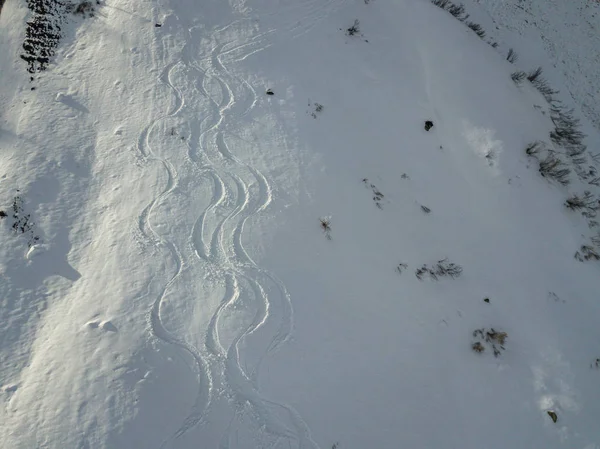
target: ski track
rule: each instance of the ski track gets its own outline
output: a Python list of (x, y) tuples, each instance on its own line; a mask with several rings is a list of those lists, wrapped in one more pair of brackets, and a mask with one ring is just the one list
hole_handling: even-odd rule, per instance
[[(164, 83), (174, 92), (175, 104), (172, 110), (152, 121), (140, 134), (138, 141), (138, 150), (146, 164), (155, 161), (162, 165), (167, 176), (166, 184), (161, 193), (152, 200), (142, 211), (138, 217), (139, 232), (155, 248), (165, 247), (176, 268), (173, 274), (157, 296), (153, 303), (147, 318), (151, 334), (160, 341), (178, 347), (189, 354), (193, 358), (197, 368), (198, 387), (199, 391), (191, 412), (175, 435), (183, 434), (189, 428), (197, 424), (201, 419), (210, 400), (212, 388), (212, 379), (200, 352), (193, 346), (169, 332), (163, 324), (160, 315), (160, 306), (166, 294), (170, 288), (177, 280), (184, 268), (182, 256), (176, 246), (171, 242), (163, 238), (152, 228), (151, 221), (155, 206), (165, 200), (175, 189), (178, 183), (178, 177), (177, 172), (171, 163), (165, 159), (155, 155), (150, 144), (150, 136), (155, 126), (162, 120), (176, 115), (183, 109), (185, 101), (180, 89), (176, 88), (172, 81), (172, 74), (180, 62), (168, 65), (158, 79)], [(161, 447), (165, 447), (170, 440), (165, 440)], [(147, 289), (149, 291), (155, 276), (150, 282)]]
[[(290, 295), (282, 281), (272, 273), (258, 266), (244, 247), (243, 234), (246, 223), (266, 210), (273, 200), (273, 188), (268, 179), (257, 169), (239, 159), (227, 144), (226, 129), (250, 113), (260, 101), (257, 92), (248, 82), (232, 73), (227, 65), (243, 60), (283, 39), (295, 39), (306, 33), (343, 4), (345, 0), (330, 0), (324, 3), (315, 0), (290, 7), (283, 12), (303, 11), (301, 15), (289, 21), (279, 28), (260, 33), (240, 44), (238, 40), (220, 42), (220, 34), (241, 23), (244, 19), (234, 21), (214, 31), (210, 51), (196, 59), (191, 43), (194, 27), (188, 30), (190, 39), (183, 47), (181, 59), (167, 66), (158, 78), (174, 93), (175, 102), (170, 111), (151, 122), (139, 135), (137, 148), (144, 163), (160, 162), (167, 177), (165, 188), (138, 215), (139, 233), (155, 248), (165, 248), (176, 267), (153, 302), (148, 318), (151, 334), (160, 341), (178, 347), (193, 358), (197, 366), (198, 392), (192, 408), (178, 429), (161, 446), (167, 447), (197, 425), (208, 422), (216, 384), (227, 386), (238, 404), (235, 414), (241, 414), (248, 403), (261, 430), (275, 438), (276, 445), (284, 438), (302, 448), (317, 448), (308, 427), (297, 412), (287, 405), (276, 403), (262, 396), (258, 387), (258, 375), (262, 360), (289, 340), (293, 329), (293, 312)], [(151, 222), (156, 206), (165, 201), (179, 185), (178, 173), (173, 163), (156, 155), (152, 150), (150, 139), (154, 128), (160, 121), (179, 114), (186, 106), (184, 90), (175, 83), (173, 74), (181, 65), (198, 73), (196, 85), (200, 94), (208, 100), (207, 116), (192, 128), (185, 161), (204, 177), (212, 181), (212, 195), (208, 204), (193, 223), (188, 239), (191, 256), (225, 280), (225, 294), (209, 320), (201, 350), (171, 332), (163, 324), (160, 311), (163, 299), (185, 270), (193, 266), (193, 261), (186, 261), (177, 245), (153, 229)], [(245, 310), (254, 309), (252, 321), (234, 336), (228, 347), (223, 346), (219, 333), (227, 309), (240, 300), (242, 294), (251, 299)], [(271, 333), (252, 370), (242, 366), (241, 346), (247, 338), (262, 331)], [(225, 449), (230, 447), (234, 416), (221, 439), (220, 448)], [(156, 277), (148, 284), (148, 292)]]

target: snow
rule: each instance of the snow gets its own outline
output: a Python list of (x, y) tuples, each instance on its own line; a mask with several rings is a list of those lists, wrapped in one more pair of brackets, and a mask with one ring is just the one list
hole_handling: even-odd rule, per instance
[[(598, 261), (578, 262), (572, 255), (596, 233), (583, 216), (563, 206), (568, 195), (598, 188), (575, 178), (567, 188), (539, 176), (537, 162), (523, 151), (532, 140), (548, 140), (552, 124), (544, 98), (528, 82), (516, 87), (510, 76), (518, 67), (528, 71), (540, 65), (565, 104), (576, 107), (591, 154), (600, 142), (593, 102), (583, 98), (595, 89), (591, 62), (597, 49), (597, 35), (570, 37), (582, 0), (562, 6), (570, 20), (561, 28), (561, 14), (545, 14), (545, 41), (564, 49), (564, 73), (551, 69), (557, 56), (523, 30), (515, 10), (487, 0), (467, 5), (467, 11), (500, 45), (495, 49), (446, 12), (425, 0), (232, 1), (222, 2), (110, 0), (97, 6), (95, 16), (70, 18), (49, 69), (30, 78), (19, 56), (27, 10), (21, 2), (5, 2), (0, 17), (1, 116), (0, 127), (0, 208), (9, 215), (0, 221), (0, 446), (10, 448), (309, 448), (486, 447), (600, 448), (598, 381)], [(474, 330), (508, 333), (498, 358), (484, 338), (484, 353), (473, 352)], [(444, 261), (462, 266), (461, 276), (416, 279), (415, 270)], [(509, 45), (520, 54), (516, 66), (504, 60)], [(344, 32), (358, 18), (361, 32), (350, 37)], [(27, 225), (22, 232), (11, 227), (16, 220)], [(527, 2), (534, 16), (540, 5)]]

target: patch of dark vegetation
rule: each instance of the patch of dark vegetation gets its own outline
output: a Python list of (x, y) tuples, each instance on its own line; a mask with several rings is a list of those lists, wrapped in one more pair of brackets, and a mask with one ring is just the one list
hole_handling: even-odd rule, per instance
[(433, 280), (437, 280), (441, 277), (449, 277), (453, 279), (459, 278), (463, 271), (462, 267), (452, 262), (449, 262), (447, 258), (446, 258), (439, 261), (430, 267), (426, 263), (420, 268), (416, 270), (415, 275), (419, 280), (423, 280), (425, 276), (429, 276)]
[(65, 8), (66, 12), (70, 13), (84, 17), (93, 17), (95, 12), (94, 6), (92, 2), (88, 1), (82, 1), (78, 3), (66, 3)]
[(426, 120), (425, 123), (424, 127), (425, 131), (429, 131), (434, 126), (432, 121), (430, 120)]
[(506, 332), (501, 332), (497, 331), (493, 328), (488, 329), (480, 328), (473, 331), (472, 335), (475, 339), (471, 346), (472, 350), (478, 353), (482, 353), (486, 351), (486, 347), (492, 350), (495, 357), (498, 357), (505, 348), (505, 344), (508, 336)]
[(555, 180), (566, 187), (570, 182), (569, 176), (571, 171), (565, 163), (557, 157), (556, 153), (551, 153), (544, 159), (539, 162), (539, 172), (543, 177)]
[(352, 36), (360, 34), (360, 23), (358, 19), (355, 19), (353, 25), (352, 25), (346, 29), (346, 33), (348, 36)]
[(455, 4), (448, 0), (432, 0), (432, 3), (442, 9), (448, 12), (460, 21), (463, 22), (470, 16), (465, 12), (464, 4)]
[(547, 411), (548, 416), (552, 419), (553, 423), (556, 423), (558, 419), (556, 412), (555, 412), (551, 410)]
[[(35, 225), (31, 218), (31, 215), (25, 213), (22, 197), (18, 195), (13, 198), (12, 209), (12, 224), (11, 226), (15, 233), (26, 236), (28, 241), (28, 246), (31, 247), (41, 239), (35, 232)], [(9, 216), (3, 211), (5, 217)]]
[(404, 263), (400, 263), (396, 268), (396, 272), (398, 272), (400, 274), (408, 268), (408, 265)]
[(551, 140), (556, 144), (566, 149), (569, 157), (574, 158), (579, 157), (585, 152), (586, 147), (583, 143), (586, 136), (580, 129), (580, 120), (574, 117), (573, 109), (568, 109), (560, 104), (560, 102), (556, 101), (551, 105), (551, 118), (555, 128), (550, 134)]
[(527, 77), (527, 73), (523, 71), (516, 71), (511, 74), (511, 78), (515, 84), (520, 85)]
[(526, 154), (536, 159), (539, 164), (539, 172), (542, 177), (556, 181), (564, 186), (568, 185), (570, 182), (570, 175), (571, 171), (569, 167), (559, 156), (556, 151), (549, 149), (545, 143), (540, 141), (536, 141), (529, 144), (525, 149)]
[[(309, 112), (307, 111), (315, 120), (319, 114), (320, 115), (324, 109), (323, 105), (317, 102), (316, 101), (313, 105), (312, 103), (313, 110)], [(309, 100), (308, 106), (311, 107), (311, 104)]]
[(431, 213), (431, 209), (429, 207), (422, 205), (420, 205), (422, 211), (427, 214)]
[(32, 18), (26, 22), (25, 39), (22, 46), (23, 52), (20, 56), (27, 64), (27, 69), (29, 73), (40, 72), (46, 70), (51, 58), (53, 57), (61, 37), (61, 25), (64, 20), (64, 16), (65, 8), (64, 4), (55, 0), (27, 0), (28, 9), (32, 12)]
[(512, 49), (514, 48), (510, 48), (507, 55), (506, 60), (511, 63), (515, 63), (518, 59), (518, 57), (517, 53)]
[(473, 31), (482, 39), (486, 36), (486, 32), (484, 30), (481, 25), (473, 22), (467, 22), (467, 26)]
[(575, 259), (581, 262), (593, 260), (600, 260), (600, 255), (592, 246), (586, 245), (582, 245), (579, 250), (574, 255)]
[(589, 191), (585, 191), (582, 196), (575, 194), (568, 198), (565, 202), (565, 206), (570, 209), (574, 211), (582, 211), (582, 215), (588, 218), (595, 218), (597, 211), (600, 207), (600, 201)]
[(319, 219), (320, 226), (324, 233), (327, 239), (330, 240), (332, 239), (331, 234), (332, 229), (331, 228), (331, 219), (328, 217), (323, 217)]
[(537, 156), (543, 148), (544, 143), (540, 141), (536, 141), (531, 143), (526, 147), (525, 151), (527, 155), (532, 156)]
[(62, 26), (67, 20), (67, 14), (72, 14), (84, 17), (90, 17), (94, 15), (94, 3), (87, 1), (73, 3), (57, 0), (27, 0), (27, 6), (33, 16), (26, 22), (25, 37), (22, 46), (23, 51), (19, 57), (27, 63), (27, 71), (31, 73), (42, 72), (46, 70), (62, 37)]

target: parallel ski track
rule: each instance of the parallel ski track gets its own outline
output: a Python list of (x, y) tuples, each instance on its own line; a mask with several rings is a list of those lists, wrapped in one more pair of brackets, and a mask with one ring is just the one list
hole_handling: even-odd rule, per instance
[[(258, 374), (261, 362), (267, 354), (279, 349), (290, 338), (293, 328), (293, 312), (290, 295), (282, 281), (272, 273), (256, 265), (243, 244), (244, 227), (249, 220), (265, 211), (273, 200), (273, 188), (268, 179), (257, 169), (239, 159), (228, 147), (225, 130), (228, 124), (249, 114), (258, 103), (258, 95), (251, 85), (228, 70), (227, 65), (240, 61), (271, 46), (274, 41), (297, 38), (308, 32), (327, 16), (343, 4), (345, 0), (329, 0), (324, 3), (316, 0), (286, 8), (286, 13), (302, 10), (302, 15), (275, 29), (269, 30), (241, 43), (234, 40), (220, 43), (220, 34), (241, 22), (235, 21), (215, 31), (212, 36), (215, 43), (208, 55), (196, 59), (190, 40), (185, 46), (181, 60), (168, 66), (159, 79), (172, 90), (175, 100), (172, 110), (152, 121), (139, 135), (137, 147), (144, 163), (159, 162), (167, 176), (166, 186), (142, 211), (138, 218), (139, 233), (156, 249), (165, 248), (175, 267), (168, 280), (157, 296), (147, 317), (152, 336), (163, 342), (178, 347), (191, 356), (197, 365), (198, 393), (191, 411), (176, 432), (162, 444), (166, 447), (203, 421), (210, 413), (215, 382), (227, 384), (238, 401), (250, 404), (258, 425), (278, 440), (282, 438), (296, 442), (299, 448), (316, 448), (307, 425), (291, 407), (273, 402), (261, 395), (258, 386)], [(188, 146), (187, 161), (195, 166), (203, 177), (212, 181), (213, 191), (209, 204), (200, 214), (193, 225), (188, 239), (190, 249), (196, 258), (221, 273), (225, 282), (225, 295), (210, 319), (204, 341), (204, 348), (199, 349), (169, 331), (161, 321), (160, 308), (164, 297), (186, 267), (180, 248), (152, 228), (151, 219), (156, 207), (172, 194), (179, 182), (177, 171), (171, 162), (156, 155), (152, 150), (149, 139), (154, 128), (160, 121), (178, 114), (186, 105), (183, 90), (173, 82), (173, 73), (181, 64), (197, 72), (201, 80), (199, 90), (212, 104), (212, 112), (202, 123), (204, 131), (192, 130), (190, 141), (199, 143)], [(219, 336), (220, 324), (228, 307), (239, 301), (242, 294), (253, 299), (254, 316), (245, 329), (240, 330), (227, 347), (223, 346)], [(268, 327), (276, 329), (269, 337), (270, 342), (251, 371), (242, 367), (240, 348), (246, 338), (267, 328), (276, 307), (280, 320)], [(220, 99), (212, 98), (206, 88), (208, 81), (217, 83), (221, 90)], [(231, 424), (221, 440), (221, 449), (229, 448)], [(273, 287), (278, 300), (274, 302), (266, 286)]]

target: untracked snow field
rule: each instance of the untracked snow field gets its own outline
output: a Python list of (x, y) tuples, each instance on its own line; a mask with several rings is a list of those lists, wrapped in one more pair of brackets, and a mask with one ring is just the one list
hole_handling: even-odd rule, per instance
[[(581, 100), (595, 83), (578, 80), (574, 65), (583, 58), (565, 51), (565, 74), (552, 69), (554, 55), (515, 29), (518, 17), (505, 14), (491, 1), (468, 3), (465, 11), (489, 33), (482, 39), (462, 22), (427, 0), (110, 0), (90, 3), (81, 14), (69, 8), (51, 18), (61, 29), (44, 71), (22, 57), (31, 12), (23, 2), (7, 0), (0, 17), (0, 448), (217, 449), (419, 449), (600, 448), (600, 237), (595, 219), (600, 202), (595, 153), (600, 152), (600, 140), (592, 102)], [(573, 109), (587, 149), (582, 155), (549, 134), (557, 131), (555, 108), (529, 81), (514, 83), (510, 74), (542, 66), (558, 101)], [(597, 34), (577, 42), (597, 53)], [(505, 59), (509, 46), (521, 54), (515, 65)], [(546, 172), (543, 164), (560, 160)]]

